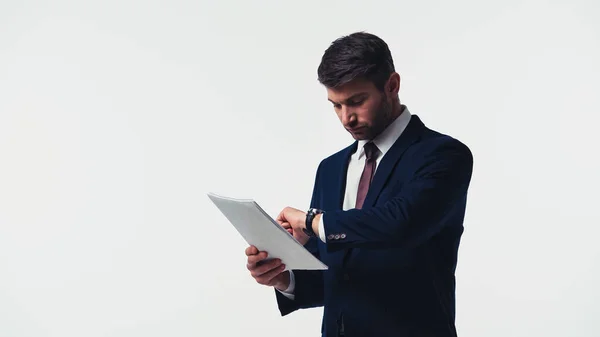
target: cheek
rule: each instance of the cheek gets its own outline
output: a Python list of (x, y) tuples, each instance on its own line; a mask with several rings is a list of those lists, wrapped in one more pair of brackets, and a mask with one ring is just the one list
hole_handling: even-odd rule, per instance
[(375, 104), (366, 104), (357, 109), (357, 115), (359, 116), (359, 120), (364, 123), (373, 124), (374, 121), (376, 121), (377, 117), (378, 106)]

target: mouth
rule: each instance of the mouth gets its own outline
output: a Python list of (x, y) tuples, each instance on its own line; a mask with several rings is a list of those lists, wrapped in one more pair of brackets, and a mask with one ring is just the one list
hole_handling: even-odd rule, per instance
[(365, 127), (358, 127), (356, 128), (347, 128), (347, 132), (348, 131), (354, 134), (359, 133), (360, 133), (365, 130)]

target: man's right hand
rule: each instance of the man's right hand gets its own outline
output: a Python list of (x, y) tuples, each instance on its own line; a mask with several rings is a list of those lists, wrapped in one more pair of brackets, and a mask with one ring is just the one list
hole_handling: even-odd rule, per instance
[(267, 252), (261, 252), (254, 246), (249, 246), (245, 251), (247, 258), (247, 268), (250, 272), (251, 276), (260, 284), (268, 286), (272, 286), (284, 292), (288, 287), (290, 283), (290, 276), (289, 271), (284, 271), (285, 267), (279, 259), (272, 259), (264, 262), (268, 255)]

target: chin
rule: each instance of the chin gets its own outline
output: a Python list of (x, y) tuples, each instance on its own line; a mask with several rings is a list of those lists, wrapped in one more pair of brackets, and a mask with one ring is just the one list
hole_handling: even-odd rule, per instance
[(371, 140), (372, 138), (372, 132), (368, 132), (372, 130), (364, 130), (364, 132), (354, 133), (350, 131), (348, 131), (354, 139), (358, 141), (363, 140)]
[(371, 138), (366, 135), (361, 135), (363, 134), (359, 135), (351, 134), (354, 139), (358, 141), (365, 140), (370, 140)]

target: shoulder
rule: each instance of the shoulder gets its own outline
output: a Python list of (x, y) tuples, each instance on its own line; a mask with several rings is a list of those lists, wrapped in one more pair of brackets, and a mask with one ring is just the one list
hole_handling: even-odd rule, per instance
[(431, 129), (425, 128), (418, 140), (414, 142), (407, 152), (409, 158), (408, 159), (419, 166), (426, 166), (440, 164), (444, 163), (451, 166), (460, 167), (464, 169), (471, 169), (473, 165), (473, 154), (470, 148), (464, 143), (458, 139), (449, 135)]
[(469, 147), (461, 141), (449, 135), (430, 129), (426, 129), (418, 141), (414, 145), (422, 152), (458, 152), (472, 157), (472, 153)]

